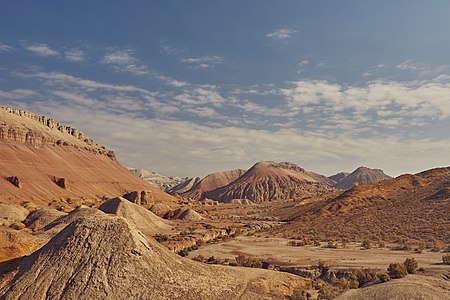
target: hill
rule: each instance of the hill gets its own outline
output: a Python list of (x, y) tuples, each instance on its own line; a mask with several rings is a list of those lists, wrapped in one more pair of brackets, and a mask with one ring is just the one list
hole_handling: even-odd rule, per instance
[(100, 145), (76, 129), (68, 126), (63, 125), (52, 119), (21, 110), (4, 107), (0, 107), (0, 200), (9, 203), (19, 203), (25, 200), (32, 201), (39, 207), (75, 207), (85, 200), (90, 199), (95, 204), (102, 196), (120, 196), (127, 192), (137, 190), (151, 190), (154, 199), (171, 199), (173, 198), (152, 185), (133, 175), (118, 163), (113, 152)]
[(205, 193), (227, 185), (237, 179), (244, 174), (246, 170), (238, 169), (233, 170), (225, 171), (213, 173), (208, 175), (203, 178), (190, 189), (185, 192), (180, 194), (180, 196), (191, 199), (200, 200), (204, 198)]
[(295, 232), (299, 235), (316, 235), (326, 239), (346, 238), (360, 240), (365, 238), (395, 242), (401, 242), (413, 244), (417, 241), (433, 242), (435, 240), (450, 244), (450, 237), (448, 233), (450, 226), (450, 195), (449, 191), (450, 181), (450, 167), (428, 170), (414, 175), (408, 174), (402, 175), (396, 178), (376, 183), (356, 186), (335, 197), (331, 197), (327, 199), (300, 203), (288, 210), (294, 213), (290, 216), (291, 223), (282, 229), (286, 232)]
[(387, 175), (380, 169), (372, 169), (365, 167), (359, 167), (351, 173), (342, 172), (335, 175), (328, 177), (335, 181), (334, 187), (340, 189), (349, 189), (356, 185), (379, 182), (387, 179), (391, 179), (392, 177)]
[(328, 185), (319, 181), (311, 176), (308, 172), (296, 165), (288, 162), (278, 163), (266, 161), (256, 163), (256, 164), (236, 180), (227, 185), (209, 192), (205, 193), (205, 197), (224, 202), (234, 199), (248, 199), (254, 202), (259, 202), (276, 200), (305, 198), (331, 190)]
[(76, 220), (66, 227), (44, 246), (33, 254), (18, 261), (15, 269), (0, 279), (0, 295), (7, 299), (186, 299), (286, 299), (286, 295), (291, 295), (295, 287), (304, 285), (305, 280), (296, 276), (272, 271), (215, 266), (208, 265), (180, 257), (170, 252), (151, 238), (147, 238), (134, 226), (121, 217), (106, 215), (97, 215)]
[(129, 168), (130, 172), (135, 175), (144, 180), (159, 187), (164, 191), (167, 191), (176, 186), (189, 179), (190, 178), (169, 177), (159, 174), (153, 171), (151, 171), (144, 169)]

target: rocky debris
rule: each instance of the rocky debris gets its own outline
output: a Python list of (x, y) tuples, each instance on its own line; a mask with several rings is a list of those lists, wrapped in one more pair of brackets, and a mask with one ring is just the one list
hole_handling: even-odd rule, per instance
[(296, 165), (288, 162), (278, 163), (267, 161), (257, 163), (240, 177), (227, 185), (209, 192), (204, 192), (204, 196), (221, 202), (225, 202), (234, 199), (247, 199), (253, 202), (260, 202), (276, 200), (299, 199), (315, 196), (328, 192), (332, 189), (326, 184), (319, 182), (308, 174), (308, 172)]
[(24, 221), (29, 213), (28, 210), (22, 207), (17, 205), (0, 203), (0, 226), (9, 226), (15, 223)]
[(27, 226), (26, 227), (34, 231), (38, 231), (43, 229), (43, 228), (57, 219), (66, 216), (68, 214), (54, 209), (42, 208), (31, 212), (26, 218), (23, 223)]
[(157, 234), (161, 234), (165, 232), (169, 232), (173, 228), (168, 223), (168, 221), (164, 220), (145, 208), (136, 204), (132, 203), (124, 198), (119, 197), (106, 201), (98, 208), (102, 211), (108, 214), (113, 214), (125, 218), (128, 222), (132, 224), (142, 232), (148, 236), (152, 236)]
[(239, 169), (225, 171), (213, 173), (206, 176), (196, 183), (192, 188), (187, 191), (183, 193), (178, 194), (183, 197), (196, 200), (200, 200), (204, 198), (204, 195), (208, 192), (227, 185), (237, 179), (244, 174), (247, 170)]
[(199, 177), (195, 177), (193, 178), (189, 178), (177, 185), (166, 191), (168, 193), (172, 195), (174, 195), (181, 194), (188, 191), (195, 185), (199, 182), (201, 178)]
[(147, 207), (153, 204), (154, 204), (153, 194), (151, 190), (145, 190), (143, 191), (136, 191), (130, 192), (124, 195), (123, 196), (123, 197), (131, 202), (136, 204), (138, 205), (147, 206)]
[(129, 168), (130, 172), (146, 181), (159, 187), (164, 191), (166, 191), (170, 190), (174, 187), (190, 179), (191, 178), (185, 177), (187, 178), (171, 177), (167, 177), (158, 173), (144, 169), (141, 169)]
[(335, 182), (334, 187), (340, 189), (349, 189), (356, 185), (374, 183), (393, 178), (387, 175), (380, 169), (372, 169), (365, 167), (360, 167), (356, 169), (356, 170), (349, 174), (345, 175), (346, 173), (342, 172), (332, 176), (330, 178), (334, 178)]
[[(15, 258), (20, 257), (31, 254), (33, 252), (46, 242), (45, 241), (26, 232), (22, 230), (16, 230), (0, 226), (0, 262), (7, 261)], [(3, 270), (3, 263), (0, 267), (0, 277)], [(0, 291), (0, 298), (2, 297), (2, 293)]]
[(218, 205), (219, 203), (218, 201), (206, 198), (205, 197), (202, 201), (201, 199), (201, 204), (208, 205)]
[(6, 299), (60, 299), (64, 300), (75, 299), (261, 299), (266, 298), (283, 299), (292, 294), (294, 288), (305, 284), (305, 280), (295, 276), (272, 271), (207, 265), (179, 257), (165, 249), (154, 240), (147, 238), (131, 224), (121, 217), (106, 215), (99, 215), (79, 219), (71, 223), (40, 249), (31, 255), (20, 260), (15, 270), (0, 281), (0, 293)]
[(6, 178), (8, 182), (9, 181), (12, 184), (18, 188), (22, 187), (21, 186), (21, 183), (18, 177), (16, 176), (11, 176)]
[(236, 204), (241, 205), (254, 205), (254, 204), (251, 200), (245, 199), (232, 199), (224, 201), (224, 203)]
[(204, 219), (199, 213), (194, 210), (190, 208), (180, 208), (174, 211), (168, 212), (164, 215), (164, 219), (174, 219), (179, 220), (196, 221), (200, 221)]

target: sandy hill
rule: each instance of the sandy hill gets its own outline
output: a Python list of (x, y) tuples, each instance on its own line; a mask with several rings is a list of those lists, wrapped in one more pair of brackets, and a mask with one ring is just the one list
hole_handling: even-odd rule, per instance
[(370, 300), (374, 299), (383, 300), (402, 300), (406, 299), (411, 300), (420, 300), (424, 299), (435, 300), (450, 299), (450, 293), (449, 286), (443, 284), (441, 280), (427, 276), (413, 275), (409, 275), (401, 280), (393, 280), (386, 283), (375, 285), (360, 289), (353, 289), (346, 292), (336, 298), (336, 300), (351, 300), (355, 299), (362, 300)]
[(76, 220), (66, 227), (43, 247), (29, 256), (18, 261), (15, 269), (0, 280), (0, 294), (5, 299), (220, 299), (286, 299), (286, 295), (292, 294), (294, 287), (304, 285), (305, 280), (297, 276), (272, 271), (207, 265), (177, 256), (164, 248), (153, 239), (145, 237), (137, 228), (120, 217), (103, 214)]
[(191, 178), (168, 177), (157, 173), (153, 171), (151, 171), (144, 169), (129, 168), (130, 172), (135, 175), (144, 180), (159, 187), (164, 191), (167, 191)]
[(167, 221), (157, 216), (153, 213), (147, 209), (143, 207), (133, 203), (121, 197), (116, 197), (118, 198), (111, 199), (103, 203), (99, 208), (103, 212), (120, 216), (126, 219), (142, 232), (148, 236), (152, 236), (159, 233), (164, 233), (169, 232), (172, 228)]
[(25, 200), (32, 201), (40, 207), (45, 207), (54, 199), (54, 206), (62, 205), (70, 207), (73, 199), (90, 198), (97, 199), (103, 196), (119, 196), (129, 191), (138, 190), (153, 190), (155, 198), (168, 199), (172, 197), (152, 185), (133, 175), (116, 161), (114, 153), (101, 146), (79, 131), (71, 127), (63, 125), (52, 119), (21, 110), (4, 107), (0, 107), (0, 200), (9, 203), (18, 203)]
[(334, 187), (340, 189), (349, 189), (356, 185), (379, 182), (387, 179), (391, 179), (392, 177), (387, 175), (380, 169), (372, 169), (365, 167), (359, 167), (351, 173), (342, 172), (335, 175), (328, 177), (335, 181)]
[(380, 239), (395, 242), (401, 240), (412, 241), (419, 240), (431, 242), (433, 238), (450, 244), (450, 234), (449, 236), (450, 221), (448, 217), (450, 213), (450, 167), (428, 170), (414, 175), (406, 174), (393, 179), (371, 184), (356, 186), (336, 197), (326, 200), (304, 203), (290, 210), (295, 212), (292, 218), (293, 222), (283, 230), (295, 230), (298, 234), (316, 232), (331, 239), (342, 237), (364, 239), (362, 238)]
[(217, 189), (210, 192), (205, 193), (205, 197), (220, 201), (226, 201), (234, 199), (248, 199), (254, 202), (258, 202), (275, 200), (305, 198), (329, 190), (328, 185), (320, 182), (311, 176), (308, 172), (296, 165), (288, 162), (278, 163), (267, 161), (257, 163), (240, 177), (226, 186)]
[(200, 200), (204, 198), (205, 193), (227, 185), (237, 179), (244, 174), (246, 170), (238, 169), (232, 170), (213, 173), (208, 175), (204, 177), (187, 191), (180, 194), (180, 196), (193, 199)]

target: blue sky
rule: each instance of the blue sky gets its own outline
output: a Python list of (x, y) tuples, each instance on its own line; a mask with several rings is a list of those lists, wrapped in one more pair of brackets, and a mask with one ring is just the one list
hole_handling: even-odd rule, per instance
[(450, 135), (450, 39), (450, 1), (355, 1), (72, 1), (2, 1), (0, 12), (0, 104), (17, 107), (47, 115), (78, 128), (99, 142), (116, 151), (119, 159), (126, 166), (148, 168), (166, 175), (193, 176), (226, 169), (250, 167), (254, 162), (262, 160), (291, 161), (307, 169), (328, 175), (344, 170), (350, 171), (360, 165), (381, 168), (392, 175), (449, 165)]

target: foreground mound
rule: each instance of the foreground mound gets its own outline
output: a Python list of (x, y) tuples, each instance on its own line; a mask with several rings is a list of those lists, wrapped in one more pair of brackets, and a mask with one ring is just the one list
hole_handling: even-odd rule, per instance
[(99, 215), (91, 217), (78, 219), (69, 225), (38, 251), (20, 261), (16, 270), (4, 277), (0, 285), (0, 294), (6, 299), (183, 299), (264, 299), (283, 298), (292, 293), (293, 287), (302, 285), (304, 281), (294, 276), (261, 270), (209, 266), (186, 259), (170, 253), (153, 239), (147, 239), (143, 234), (121, 217)]
[(121, 197), (118, 197), (107, 201), (100, 206), (99, 209), (104, 212), (110, 214), (114, 214), (121, 217), (125, 218), (129, 222), (141, 230), (144, 234), (152, 236), (153, 235), (171, 230), (171, 226), (167, 222), (150, 211), (143, 207), (133, 203)]
[(117, 162), (113, 152), (106, 149), (76, 129), (59, 123), (52, 119), (21, 110), (4, 107), (0, 107), (0, 199), (9, 203), (20, 203), (25, 200), (32, 200), (39, 207), (47, 207), (50, 198), (54, 200), (54, 207), (69, 206), (73, 208), (80, 204), (75, 201), (84, 198), (98, 199), (103, 196), (117, 196), (133, 190), (154, 190), (153, 196), (158, 199), (173, 199), (158, 188), (135, 176)]
[(311, 176), (308, 172), (296, 165), (291, 163), (277, 163), (268, 161), (264, 161), (256, 164), (244, 174), (236, 180), (225, 186), (204, 194), (205, 196), (212, 199), (224, 202), (234, 199), (248, 199), (254, 202), (261, 202), (265, 201), (304, 198), (317, 195), (331, 189), (328, 185), (319, 181)]
[(381, 300), (402, 300), (406, 299), (411, 300), (435, 300), (450, 299), (450, 286), (441, 280), (429, 277), (416, 275), (410, 275), (400, 280), (394, 280), (389, 282), (355, 290), (350, 290), (337, 297), (336, 300), (351, 300), (355, 299), (362, 300), (370, 300), (374, 299)]

